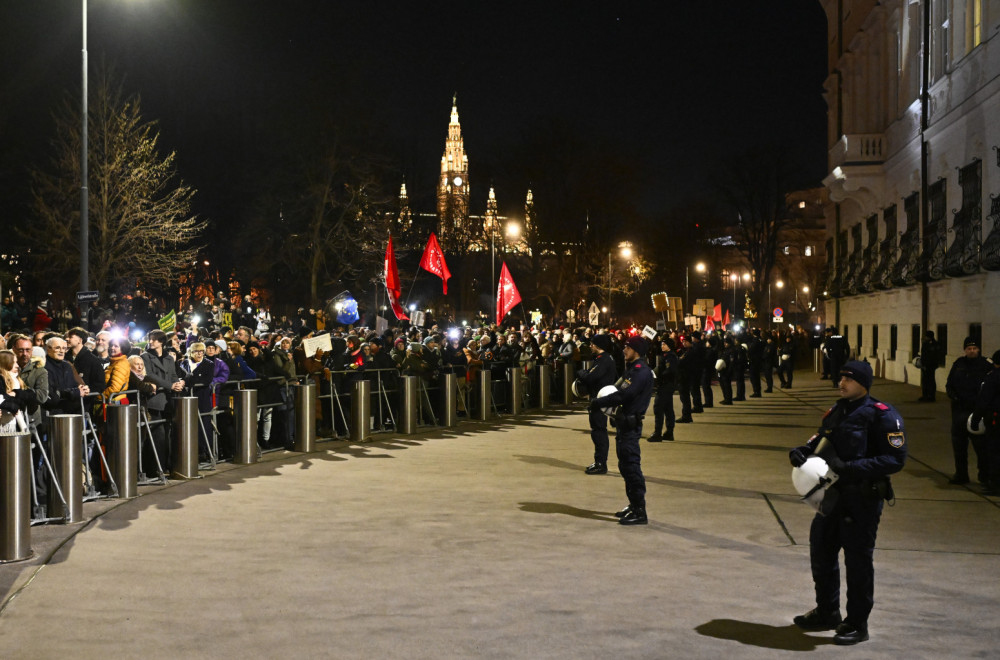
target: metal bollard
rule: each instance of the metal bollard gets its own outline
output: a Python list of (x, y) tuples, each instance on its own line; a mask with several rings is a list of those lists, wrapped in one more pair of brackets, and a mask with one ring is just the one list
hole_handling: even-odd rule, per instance
[(371, 432), (370, 391), (370, 382), (366, 380), (360, 380), (353, 383), (351, 402), (351, 431), (350, 438), (352, 442), (361, 442), (367, 440)]
[(257, 389), (237, 390), (234, 397), (234, 418), (236, 430), (237, 442), (236, 454), (234, 458), (234, 463), (244, 465), (256, 463), (258, 454), (257, 435), (258, 424), (257, 419)]
[(138, 495), (137, 483), (138, 461), (138, 405), (110, 405), (106, 407), (107, 415), (107, 435), (109, 443), (108, 459), (112, 477), (118, 487), (119, 498), (132, 498)]
[(586, 371), (589, 371), (593, 365), (593, 361), (589, 360), (585, 360), (581, 362), (581, 368)]
[(77, 523), (83, 521), (82, 502), (83, 486), (82, 471), (83, 415), (58, 414), (50, 416), (51, 458), (56, 479), (62, 490), (66, 503), (65, 509), (51, 488), (48, 498), (48, 514), (50, 518), (64, 517), (67, 523)]
[(400, 388), (400, 406), (398, 416), (398, 431), (403, 434), (413, 434), (417, 432), (418, 418), (418, 384), (416, 376), (408, 375), (404, 375), (399, 378)]
[(522, 412), (523, 404), (523, 384), (522, 380), (523, 374), (523, 370), (518, 367), (510, 367), (508, 372), (510, 383), (510, 413), (516, 416)]
[(563, 365), (563, 403), (570, 406), (574, 401), (575, 398), (572, 391), (572, 384), (575, 379), (575, 369), (571, 361)]
[(477, 384), (478, 389), (479, 413), (479, 419), (482, 421), (488, 421), (492, 416), (492, 409), (491, 375), (489, 369), (482, 369), (479, 373)]
[(31, 509), (31, 456), (30, 452), (31, 436), (28, 432), (15, 435), (0, 435), (0, 563), (24, 560), (32, 557), (30, 529)]
[(198, 462), (199, 455), (198, 442), (198, 399), (194, 397), (182, 397), (175, 399), (175, 445), (173, 455), (173, 465), (170, 477), (180, 479), (193, 479), (199, 477)]
[(440, 422), (442, 426), (451, 427), (457, 425), (457, 376), (453, 373), (442, 373), (439, 380), (441, 403), (441, 411)]
[(295, 387), (295, 397), (294, 401), (295, 411), (295, 437), (293, 447), (295, 451), (307, 453), (316, 451), (316, 405), (317, 401), (315, 383), (307, 382)]
[(538, 388), (538, 407), (541, 409), (547, 408), (550, 404), (552, 372), (552, 367), (546, 363), (538, 366), (538, 378), (537, 382)]

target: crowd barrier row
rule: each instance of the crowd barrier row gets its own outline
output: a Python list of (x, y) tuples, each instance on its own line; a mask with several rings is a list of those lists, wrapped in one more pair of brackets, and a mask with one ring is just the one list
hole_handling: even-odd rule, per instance
[[(181, 392), (171, 400), (173, 414), (168, 417), (150, 415), (139, 391), (119, 392), (128, 402), (111, 403), (97, 395), (80, 399), (80, 413), (47, 415), (42, 431), (35, 425), (21, 434), (0, 436), (0, 563), (31, 559), (30, 526), (45, 523), (75, 524), (84, 520), (83, 503), (97, 498), (136, 498), (139, 486), (167, 484), (169, 478), (183, 480), (199, 478), (202, 470), (214, 470), (220, 459), (221, 418), (231, 425), (234, 445), (230, 459), (237, 464), (255, 464), (270, 449), (259, 444), (260, 423), (272, 424), (275, 411), (291, 437), (284, 448), (305, 453), (316, 451), (318, 441), (346, 437), (355, 442), (367, 441), (374, 433), (414, 434), (429, 427), (453, 427), (465, 420), (488, 421), (500, 415), (520, 415), (524, 410), (549, 408), (556, 392), (561, 403), (569, 405), (574, 399), (571, 387), (576, 367), (572, 364), (542, 364), (485, 367), (471, 380), (461, 373), (442, 373), (433, 378), (402, 374), (397, 369), (326, 372), (292, 379), (246, 380)], [(169, 429), (169, 465), (158, 449), (153, 435)], [(269, 386), (268, 397), (281, 400), (261, 403), (260, 391)], [(45, 492), (45, 502), (40, 502), (39, 491)]]

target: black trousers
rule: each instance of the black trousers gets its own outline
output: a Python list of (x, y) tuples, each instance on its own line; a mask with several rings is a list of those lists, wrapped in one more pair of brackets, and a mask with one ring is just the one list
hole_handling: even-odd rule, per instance
[(734, 371), (733, 375), (736, 385), (735, 400), (741, 401), (746, 399), (746, 384), (745, 371)]
[(705, 369), (702, 376), (702, 382), (701, 384), (703, 396), (703, 405), (708, 406), (713, 406), (714, 402), (712, 386), (713, 377), (715, 372), (711, 369)]
[(681, 380), (679, 386), (679, 396), (682, 408), (681, 416), (684, 418), (690, 419), (692, 411), (692, 399), (691, 395), (692, 387), (692, 383), (686, 380)]
[(760, 365), (755, 366), (751, 364), (749, 369), (750, 383), (752, 389), (752, 393), (756, 395), (761, 395), (761, 385), (760, 381), (762, 369)]
[(595, 411), (590, 411), (588, 416), (591, 432), (591, 438), (594, 445), (594, 462), (599, 463), (606, 464), (608, 459), (609, 449), (608, 418), (603, 412), (597, 410)]
[(936, 369), (921, 369), (921, 388), (922, 398), (932, 400), (936, 399)]
[(731, 375), (720, 373), (719, 380), (720, 388), (724, 402), (732, 402), (733, 398), (732, 381)]
[(953, 401), (951, 408), (952, 419), (951, 428), (951, 438), (955, 467), (955, 477), (965, 477), (969, 476), (968, 463), (968, 447), (971, 442), (976, 457), (978, 481), (985, 484), (988, 480), (988, 458), (986, 454), (985, 436), (979, 435), (973, 435), (968, 432), (967, 425), (968, 419), (974, 409)]
[(703, 407), (701, 384), (702, 375), (700, 373), (692, 378), (692, 382), (690, 388), (690, 394), (694, 410), (701, 410)]
[(671, 433), (675, 425), (675, 415), (673, 405), (673, 389), (665, 389), (657, 390), (654, 400), (654, 435), (660, 435), (666, 423), (666, 430)]
[(762, 368), (762, 372), (767, 390), (773, 390), (773, 373), (774, 369), (772, 365), (766, 364)]
[(782, 385), (782, 387), (791, 388), (794, 370), (794, 365), (792, 360), (781, 361), (778, 368), (779, 379)]
[(874, 583), (873, 554), (882, 507), (882, 501), (864, 500), (862, 495), (842, 491), (839, 501), (833, 513), (828, 516), (816, 515), (810, 528), (810, 563), (815, 586), (817, 608), (825, 612), (840, 611), (840, 577), (839, 552), (844, 551), (844, 564), (847, 576), (847, 598), (846, 619), (857, 626), (866, 627), (869, 615), (873, 607)]
[(639, 441), (642, 430), (641, 422), (636, 428), (626, 431), (619, 431), (616, 435), (616, 452), (618, 460), (618, 469), (625, 482), (626, 493), (629, 503), (633, 509), (644, 509), (646, 491), (644, 477), (641, 470)]

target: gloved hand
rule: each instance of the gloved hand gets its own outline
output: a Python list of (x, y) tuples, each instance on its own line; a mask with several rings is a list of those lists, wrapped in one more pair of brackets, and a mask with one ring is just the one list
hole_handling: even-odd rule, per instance
[(596, 404), (597, 400), (596, 398), (590, 400), (587, 407), (588, 411), (592, 411), (591, 412), (599, 410), (600, 406)]
[(2, 402), (0, 402), (0, 410), (15, 415), (21, 408), (15, 397), (8, 394), (4, 397)]
[(841, 474), (845, 467), (846, 467), (846, 463), (837, 456), (831, 452), (831, 455), (825, 458), (827, 463), (830, 468), (834, 473)]
[(39, 406), (36, 393), (32, 390), (28, 389), (18, 389), (15, 393), (15, 398), (21, 407), (29, 413), (27, 414), (33, 414), (37, 410)]
[(789, 453), (790, 464), (794, 467), (801, 467), (813, 452), (812, 446), (804, 445), (792, 449)]

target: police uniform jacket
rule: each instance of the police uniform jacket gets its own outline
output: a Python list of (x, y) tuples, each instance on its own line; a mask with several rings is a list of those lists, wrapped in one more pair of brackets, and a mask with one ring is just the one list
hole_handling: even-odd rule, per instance
[(722, 370), (719, 371), (720, 376), (729, 377), (733, 374), (738, 365), (738, 361), (741, 359), (739, 349), (736, 345), (729, 345), (724, 348), (720, 354), (720, 356), (726, 363), (726, 367)]
[(620, 415), (642, 417), (648, 408), (652, 393), (654, 382), (654, 376), (645, 359), (640, 358), (627, 364), (623, 381), (616, 391), (606, 396), (595, 399), (591, 405), (598, 407), (620, 406)]
[(605, 386), (614, 384), (617, 379), (617, 370), (613, 359), (606, 351), (596, 355), (589, 370), (580, 369), (577, 373), (577, 378), (583, 382), (592, 399), (595, 398), (600, 389)]
[(1000, 367), (994, 366), (983, 382), (975, 403), (974, 416), (983, 419), (988, 427), (996, 427), (1000, 421)]
[(948, 376), (946, 384), (946, 392), (950, 399), (961, 407), (971, 409), (975, 404), (980, 387), (987, 376), (992, 370), (992, 364), (984, 357), (970, 358), (964, 356), (957, 359), (953, 364)]
[(904, 464), (907, 452), (902, 418), (893, 407), (867, 395), (855, 401), (841, 399), (825, 414), (820, 429), (807, 444), (815, 450), (822, 438), (827, 438), (839, 459), (845, 463), (837, 471), (843, 484), (857, 483), (864, 480), (875, 481), (900, 471)]
[(672, 393), (676, 388), (679, 369), (679, 359), (675, 352), (671, 351), (663, 353), (654, 370), (657, 391), (661, 393)]
[(684, 383), (695, 383), (700, 375), (702, 366), (700, 362), (700, 357), (697, 351), (692, 347), (683, 351), (680, 355), (678, 361), (678, 372), (680, 381)]

